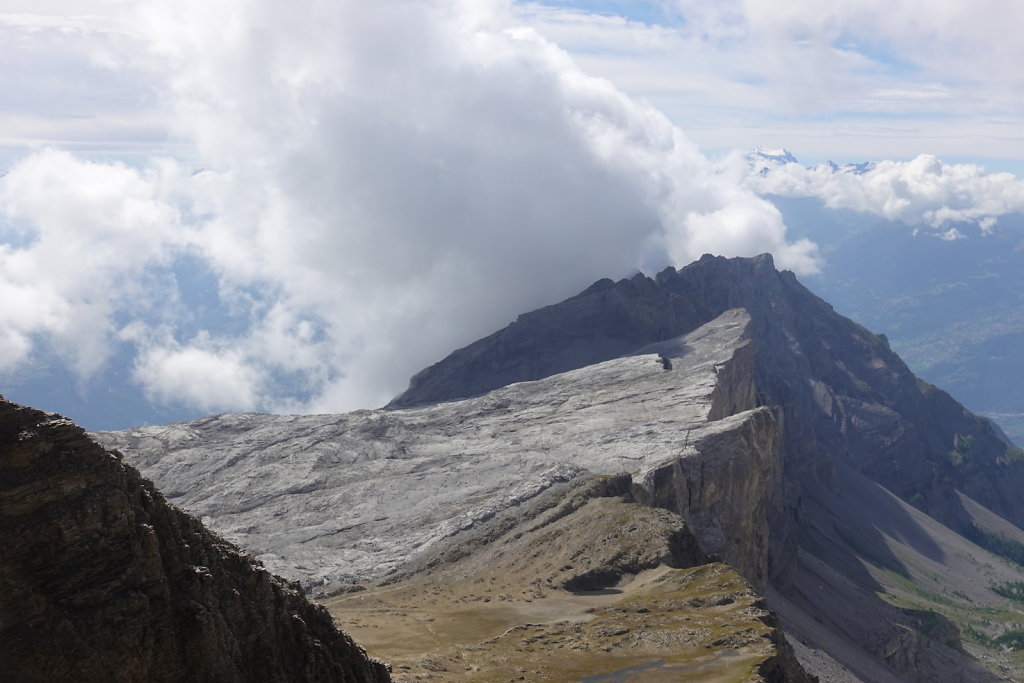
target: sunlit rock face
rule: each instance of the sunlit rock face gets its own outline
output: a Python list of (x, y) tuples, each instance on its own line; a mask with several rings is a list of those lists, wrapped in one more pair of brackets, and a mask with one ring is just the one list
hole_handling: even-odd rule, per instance
[[(220, 532), (252, 550), (269, 567), (315, 588), (380, 577), (436, 544), (556, 485), (584, 474), (631, 473), (641, 495), (700, 520), (694, 531), (711, 552), (721, 552), (756, 582), (764, 580), (767, 556), (764, 534), (767, 507), (778, 484), (778, 438), (770, 412), (762, 408), (709, 419), (723, 393), (717, 378), (748, 345), (749, 315), (735, 309), (686, 336), (645, 353), (600, 363), (532, 382), (514, 384), (473, 399), (408, 410), (356, 412), (337, 416), (222, 415), (196, 421), (98, 435), (107, 445), (121, 449), (165, 490), (169, 499), (199, 515)], [(693, 497), (680, 488), (679, 496), (660, 490), (666, 468), (681, 466), (688, 471), (703, 471), (706, 480)], [(664, 370), (657, 354), (672, 356), (673, 370)]]
[[(788, 515), (779, 510), (779, 520), (791, 518), (804, 485), (835, 487), (835, 463), (844, 462), (960, 532), (969, 532), (971, 523), (955, 491), (960, 490), (1016, 524), (1024, 524), (1024, 499), (1014, 493), (1024, 485), (1024, 465), (987, 421), (974, 416), (945, 393), (918, 380), (890, 348), (887, 340), (842, 316), (800, 284), (791, 272), (776, 270), (770, 254), (751, 258), (705, 257), (681, 269), (669, 268), (652, 278), (641, 275), (617, 282), (602, 280), (575, 297), (524, 315), (507, 327), (452, 354), (413, 377), (409, 389), (391, 403), (395, 407), (450, 400), (513, 382), (534, 379), (634, 351), (641, 346), (687, 333), (731, 309), (744, 308), (750, 317), (751, 358), (734, 365), (739, 374), (723, 384), (723, 391), (736, 393), (715, 410), (714, 417), (762, 405), (771, 407), (782, 428)], [(775, 531), (774, 567), (792, 563), (794, 546), (783, 534), (790, 524), (781, 522)]]

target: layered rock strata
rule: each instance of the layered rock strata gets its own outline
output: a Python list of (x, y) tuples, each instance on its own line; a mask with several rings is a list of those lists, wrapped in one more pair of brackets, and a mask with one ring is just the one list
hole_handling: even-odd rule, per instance
[[(762, 537), (768, 545), (768, 577), (790, 626), (831, 651), (858, 675), (873, 680), (903, 680), (923, 675), (934, 680), (982, 680), (990, 676), (960, 654), (958, 641), (905, 635), (919, 630), (918, 614), (877, 599), (895, 581), (879, 572), (895, 570), (902, 580), (924, 580), (923, 566), (954, 564), (947, 552), (965, 540), (947, 529), (921, 526), (904, 503), (886, 502), (894, 517), (877, 521), (872, 501), (892, 492), (954, 530), (1002, 552), (1016, 543), (1024, 517), (1018, 492), (1024, 484), (1024, 459), (987, 421), (970, 414), (945, 393), (916, 379), (884, 339), (841, 316), (802, 286), (791, 273), (776, 271), (769, 255), (748, 259), (705, 258), (680, 270), (669, 268), (651, 279), (642, 275), (617, 282), (603, 279), (576, 297), (522, 316), (506, 328), (457, 351), (414, 377), (407, 391), (392, 402), (391, 407), (446, 401), (521, 379), (532, 379), (564, 368), (563, 346), (570, 345), (581, 360), (620, 352), (631, 343), (650, 343), (662, 324), (667, 335), (683, 333), (727, 310), (740, 306), (750, 312), (749, 345), (721, 369), (711, 418), (769, 406), (780, 434), (779, 483), (774, 498), (763, 501), (769, 523)], [(697, 518), (709, 502), (698, 497), (703, 486), (686, 486), (703, 472), (666, 468), (653, 489), (661, 493), (657, 503), (677, 510), (672, 501), (697, 500), (688, 515)], [(1007, 577), (1016, 571), (974, 546), (975, 567), (958, 574), (957, 580), (972, 584), (995, 572)], [(564, 323), (562, 341), (550, 342), (550, 328)], [(556, 354), (530, 353), (532, 362), (523, 363), (524, 351), (551, 348)], [(853, 489), (864, 493), (865, 501), (844, 495)], [(623, 307), (636, 309), (636, 315), (622, 315)], [(998, 516), (1013, 523), (1008, 532)], [(990, 592), (982, 599), (991, 606), (994, 597)], [(914, 653), (893, 654), (912, 645)], [(820, 515), (823, 500), (830, 512)]]
[(50, 681), (353, 681), (375, 683), (391, 680), (386, 665), (370, 658), (346, 633), (339, 631), (326, 610), (307, 601), (299, 588), (273, 575), (227, 541), (206, 530), (199, 521), (168, 504), (161, 494), (116, 454), (104, 449), (68, 420), (0, 400), (0, 679), (15, 682)]
[[(631, 473), (640, 496), (688, 516), (695, 538), (763, 587), (768, 552), (763, 535), (779, 476), (778, 435), (769, 412), (760, 408), (709, 420), (720, 392), (718, 377), (748, 345), (749, 315), (734, 309), (661, 351), (612, 360), (537, 381), (509, 385), (480, 398), (404, 411), (364, 411), (332, 416), (226, 415), (171, 425), (97, 434), (104, 443), (119, 450), (164, 489), (171, 500), (207, 520), (211, 526), (252, 551), (271, 568), (324, 593), (345, 583), (378, 579), (462, 531), (470, 529), (556, 485), (586, 474)], [(685, 476), (673, 479), (671, 495), (658, 488), (671, 471), (690, 472), (694, 481), (689, 491)], [(657, 354), (668, 351), (674, 368), (664, 371)]]
[[(834, 462), (843, 461), (961, 533), (972, 533), (972, 523), (959, 498), (957, 490), (1019, 526), (1024, 525), (1024, 499), (1016, 494), (1024, 485), (1024, 455), (1009, 445), (987, 420), (972, 415), (946, 393), (917, 379), (889, 346), (884, 335), (876, 335), (842, 316), (800, 284), (790, 271), (777, 271), (769, 254), (747, 259), (707, 256), (681, 269), (667, 268), (652, 279), (641, 274), (616, 282), (603, 279), (573, 298), (523, 315), (507, 327), (457, 351), (414, 376), (407, 390), (388, 405), (395, 408), (449, 401), (495, 389), (508, 383), (535, 379), (634, 351), (640, 347), (688, 333), (732, 308), (748, 310), (757, 363), (723, 385), (731, 393), (712, 417), (768, 404), (783, 425), (788, 512), (779, 517), (791, 516), (800, 505), (802, 484), (834, 486)], [(776, 530), (775, 565), (782, 569), (794, 558), (795, 549), (780, 523)]]

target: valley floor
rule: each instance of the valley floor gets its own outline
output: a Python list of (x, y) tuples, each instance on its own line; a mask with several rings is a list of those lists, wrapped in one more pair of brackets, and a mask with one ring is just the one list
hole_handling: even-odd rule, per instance
[(455, 582), (414, 581), (334, 597), (326, 603), (331, 612), (371, 654), (391, 662), (395, 681), (544, 681), (694, 681), (719, 682), (762, 680), (759, 669), (777, 653), (760, 599), (731, 567), (718, 563), (687, 569), (660, 567), (629, 577), (612, 589), (574, 593), (547, 585), (525, 584), (497, 570)]

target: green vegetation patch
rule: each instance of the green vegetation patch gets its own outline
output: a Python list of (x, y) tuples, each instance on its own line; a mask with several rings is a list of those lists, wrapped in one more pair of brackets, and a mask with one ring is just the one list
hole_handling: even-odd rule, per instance
[(1000, 648), (1015, 651), (1020, 651), (1024, 650), (1024, 631), (1018, 630), (1011, 630), (991, 640), (994, 645)]
[(1000, 534), (991, 532), (974, 524), (966, 535), (968, 539), (990, 552), (1024, 567), (1024, 544)]
[(995, 584), (990, 587), (992, 591), (1001, 596), (1007, 598), (1016, 602), (1024, 604), (1024, 582), (1019, 581), (1000, 584)]

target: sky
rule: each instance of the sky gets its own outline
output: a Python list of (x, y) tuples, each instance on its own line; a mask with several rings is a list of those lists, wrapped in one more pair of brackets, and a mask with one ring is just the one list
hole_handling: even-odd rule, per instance
[[(772, 252), (778, 265), (806, 276), (828, 267), (814, 244), (791, 237), (771, 195), (818, 197), (825, 205), (877, 215), (949, 240), (998, 228), (998, 217), (1024, 209), (1022, 42), (1014, 32), (1024, 21), (1024, 6), (1008, 0), (914, 2), (895, 0), (513, 2), (505, 0), (295, 0), (0, 0), (0, 394), (74, 398), (108, 415), (66, 413), (93, 427), (122, 426), (144, 419), (225, 411), (332, 412), (380, 406), (404, 388), (412, 373), (532, 309), (570, 296), (597, 279), (684, 265), (706, 252), (732, 256)], [(756, 147), (791, 149), (801, 161), (760, 176), (745, 154)], [(879, 162), (868, 174), (838, 173), (822, 163)]]

